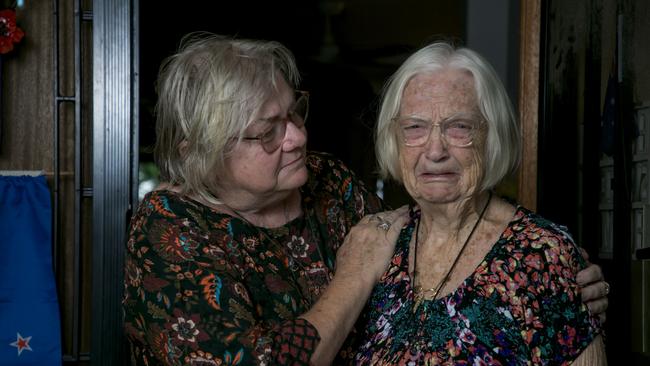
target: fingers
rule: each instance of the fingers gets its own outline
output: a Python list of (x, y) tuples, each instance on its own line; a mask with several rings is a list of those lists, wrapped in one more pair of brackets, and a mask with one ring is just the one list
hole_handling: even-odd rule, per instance
[(610, 291), (610, 286), (606, 281), (601, 281), (589, 285), (581, 289), (581, 294), (583, 302), (587, 302), (596, 300), (602, 298), (606, 298)]
[(403, 225), (408, 219), (408, 206), (405, 205), (395, 210), (389, 211), (382, 213), (383, 219), (388, 222), (393, 226), (395, 226), (399, 229), (401, 229)]
[(581, 286), (585, 286), (593, 283), (603, 281), (604, 279), (600, 266), (591, 263), (588, 267), (582, 270), (577, 274), (576, 279), (577, 283)]
[(606, 315), (605, 313), (608, 307), (608, 298), (601, 298), (597, 300), (591, 301), (585, 303), (589, 310), (592, 315), (598, 315), (602, 323), (604, 323), (606, 319)]
[(578, 273), (576, 277), (577, 283), (582, 287), (581, 292), (582, 300), (586, 305), (591, 313), (598, 316), (601, 324), (604, 324), (606, 320), (606, 310), (608, 307), (608, 299), (607, 297), (610, 291), (610, 285), (604, 281), (602, 270), (599, 266), (588, 262), (589, 257), (587, 251), (580, 247), (581, 256), (589, 263), (589, 266)]
[(405, 206), (393, 211), (382, 212), (378, 214), (365, 216), (361, 221), (350, 230), (337, 254), (337, 272), (352, 273), (358, 276), (371, 276), (373, 284), (380, 279), (386, 270), (394, 253), (394, 248), (401, 230), (408, 219), (408, 208)]
[(399, 230), (403, 227), (404, 223), (408, 220), (408, 206), (405, 205), (395, 210), (381, 212), (376, 214), (367, 215), (358, 223), (362, 224), (366, 224), (375, 225), (375, 227), (388, 232), (392, 228)]

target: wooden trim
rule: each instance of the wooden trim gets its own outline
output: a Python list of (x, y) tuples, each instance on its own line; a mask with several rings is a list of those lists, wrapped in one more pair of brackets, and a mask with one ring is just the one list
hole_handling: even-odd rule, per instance
[(518, 200), (524, 206), (532, 210), (537, 208), (538, 139), (539, 93), (539, 67), (541, 20), (541, 0), (528, 0), (521, 2), (520, 19), (521, 23), (520, 56), (519, 110), (519, 115), (522, 137), (522, 158), (518, 178)]

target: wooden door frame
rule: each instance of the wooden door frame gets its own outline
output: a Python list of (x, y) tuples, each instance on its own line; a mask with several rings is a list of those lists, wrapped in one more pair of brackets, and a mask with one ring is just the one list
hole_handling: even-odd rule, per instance
[(519, 90), (519, 115), (522, 143), (522, 153), (520, 167), (518, 175), (518, 200), (524, 206), (532, 210), (536, 210), (537, 206), (538, 139), (538, 131), (540, 84), (540, 48), (541, 26), (541, 0), (529, 0), (521, 2), (520, 17), (520, 67)]

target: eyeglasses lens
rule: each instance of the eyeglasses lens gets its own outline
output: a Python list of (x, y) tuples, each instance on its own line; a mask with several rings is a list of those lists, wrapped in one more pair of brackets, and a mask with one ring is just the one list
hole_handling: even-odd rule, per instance
[(262, 137), (261, 142), (264, 149), (268, 154), (278, 149), (282, 143), (286, 133), (287, 124), (290, 120), (296, 127), (300, 128), (304, 126), (307, 117), (309, 104), (308, 103), (308, 95), (305, 93), (298, 92), (296, 96), (296, 101), (288, 113), (288, 118), (282, 121), (276, 122), (271, 132)]
[(397, 119), (399, 128), (404, 139), (404, 143), (408, 146), (420, 146), (425, 144), (428, 140), (434, 126), (439, 127), (442, 137), (449, 145), (459, 147), (465, 147), (471, 145), (475, 132), (478, 128), (479, 123), (477, 119), (462, 117), (445, 120), (439, 123), (433, 123), (430, 121), (417, 118), (406, 117)]

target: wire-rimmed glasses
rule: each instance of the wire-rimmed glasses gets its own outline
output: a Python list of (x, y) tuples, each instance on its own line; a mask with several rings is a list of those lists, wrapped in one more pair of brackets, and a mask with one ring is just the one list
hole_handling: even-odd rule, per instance
[(281, 145), (286, 133), (287, 123), (291, 122), (298, 128), (303, 127), (307, 119), (309, 107), (309, 93), (305, 91), (296, 90), (295, 101), (284, 118), (280, 117), (263, 120), (270, 123), (270, 127), (265, 131), (254, 137), (243, 137), (243, 140), (257, 140), (262, 146), (267, 153), (271, 153), (277, 150)]
[(469, 113), (459, 113), (437, 122), (415, 116), (399, 116), (392, 119), (396, 124), (405, 145), (412, 147), (422, 146), (429, 140), (432, 130), (437, 126), (440, 130), (441, 136), (444, 141), (451, 146), (460, 147), (466, 147), (471, 146), (475, 137), (481, 126), (483, 119), (480, 115)]

